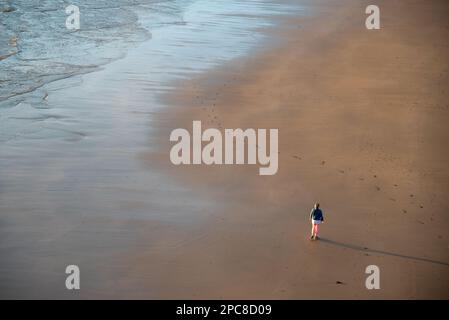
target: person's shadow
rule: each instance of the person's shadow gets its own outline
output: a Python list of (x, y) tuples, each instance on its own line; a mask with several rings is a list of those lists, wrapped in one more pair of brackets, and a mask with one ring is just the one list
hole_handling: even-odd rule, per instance
[(397, 257), (411, 260), (431, 263), (445, 266), (449, 266), (449, 262), (443, 262), (426, 258), (405, 255), (396, 253), (379, 250), (371, 249), (367, 247), (363, 247), (355, 245), (343, 243), (328, 239), (320, 237), (319, 240), (324, 243), (332, 245), (346, 248), (368, 253), (380, 254), (385, 255)]

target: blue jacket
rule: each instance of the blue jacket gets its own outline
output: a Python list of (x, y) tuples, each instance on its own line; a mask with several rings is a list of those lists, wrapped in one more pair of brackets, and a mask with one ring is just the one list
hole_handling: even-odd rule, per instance
[(321, 221), (325, 221), (324, 220), (323, 212), (318, 208), (316, 209), (314, 208), (311, 210), (310, 217), (313, 220)]

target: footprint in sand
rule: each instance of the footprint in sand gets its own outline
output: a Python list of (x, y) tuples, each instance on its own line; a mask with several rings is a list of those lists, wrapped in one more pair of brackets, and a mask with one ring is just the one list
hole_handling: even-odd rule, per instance
[(299, 160), (302, 160), (302, 158), (298, 156), (294, 155), (292, 157)]
[(321, 165), (323, 165), (327, 162), (323, 160), (321, 163)]
[(382, 189), (378, 186), (376, 186), (376, 190), (379, 191)]

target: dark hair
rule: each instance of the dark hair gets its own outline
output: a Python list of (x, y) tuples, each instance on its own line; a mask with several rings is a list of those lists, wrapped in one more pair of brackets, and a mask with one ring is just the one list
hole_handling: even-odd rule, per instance
[(316, 208), (319, 208), (320, 204), (318, 203), (315, 204)]

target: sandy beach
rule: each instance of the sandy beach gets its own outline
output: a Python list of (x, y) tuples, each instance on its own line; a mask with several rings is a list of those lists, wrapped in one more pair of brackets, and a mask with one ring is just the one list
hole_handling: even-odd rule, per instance
[[(364, 298), (448, 298), (449, 288), (447, 192), (448, 184), (446, 163), (449, 155), (446, 146), (448, 134), (445, 124), (447, 120), (448, 48), (448, 29), (444, 18), (449, 8), (445, 3), (417, 1), (412, 4), (381, 1), (383, 28), (377, 33), (362, 28), (364, 3), (357, 1), (315, 1), (310, 4), (316, 14), (310, 18), (286, 19), (275, 32), (285, 45), (236, 62), (184, 84), (178, 94), (167, 96), (167, 104), (177, 106), (163, 111), (161, 132), (175, 128), (191, 128), (193, 119), (214, 128), (279, 128), (279, 173), (272, 177), (261, 177), (254, 166), (176, 167), (167, 163), (168, 132), (161, 135), (161, 165), (185, 183), (210, 194), (216, 203), (227, 205), (215, 211), (201, 239), (180, 250), (172, 267), (165, 271), (167, 278), (175, 279), (177, 289), (166, 285), (161, 297), (268, 298)], [(309, 243), (308, 212), (315, 201), (320, 201), (328, 220), (322, 227), (322, 242)], [(382, 289), (376, 292), (365, 289), (365, 267), (372, 264), (378, 265), (382, 273)], [(148, 165), (155, 165), (154, 153), (148, 157)]]
[[(123, 58), (77, 80), (67, 79), (50, 85), (48, 101), (50, 112), (71, 120), (41, 129), (63, 128), (71, 134), (65, 139), (41, 139), (41, 131), (31, 132), (33, 140), (10, 142), (0, 150), (2, 164), (0, 187), (0, 294), (1, 298), (226, 299), (449, 299), (449, 157), (448, 142), (449, 26), (449, 5), (444, 1), (376, 1), (381, 10), (381, 30), (366, 30), (365, 25), (367, 1), (303, 0), (304, 13), (273, 17), (273, 26), (259, 26), (266, 38), (248, 52), (200, 72), (182, 76), (159, 90), (155, 99), (146, 75), (151, 71), (163, 73), (163, 67), (144, 66), (150, 60), (150, 43), (158, 43), (158, 32)], [(175, 166), (170, 161), (170, 132), (177, 128), (191, 129), (193, 120), (200, 120), (205, 128), (275, 128), (279, 130), (279, 170), (275, 176), (260, 176), (255, 165)], [(321, 202), (326, 221), (320, 228), (320, 240), (311, 242), (309, 214), (314, 202)], [(64, 289), (65, 268), (70, 263), (81, 267), (82, 289), (73, 293)], [(381, 289), (367, 290), (365, 268), (371, 264), (380, 268)], [(77, 121), (73, 110), (83, 115), (88, 121)]]

